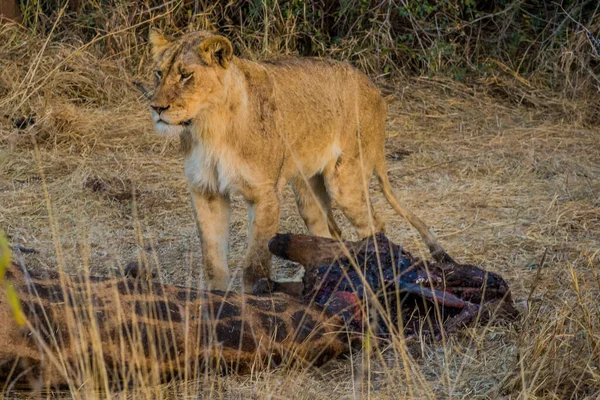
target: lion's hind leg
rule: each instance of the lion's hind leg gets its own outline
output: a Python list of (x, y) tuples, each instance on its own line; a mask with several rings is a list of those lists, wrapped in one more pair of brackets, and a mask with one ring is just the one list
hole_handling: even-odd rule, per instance
[(342, 157), (338, 161), (326, 167), (324, 175), (327, 188), (330, 195), (353, 225), (357, 231), (359, 236), (363, 238), (379, 232), (384, 232), (385, 228), (385, 224), (377, 216), (369, 200), (368, 184), (374, 168), (372, 164), (361, 163), (360, 157)]
[(324, 181), (323, 176), (319, 174), (305, 180), (304, 178), (296, 178), (292, 183), (299, 212), (305, 223), (310, 233), (315, 236), (328, 237), (341, 237), (341, 231), (334, 219), (332, 209), (331, 198), (327, 192)]

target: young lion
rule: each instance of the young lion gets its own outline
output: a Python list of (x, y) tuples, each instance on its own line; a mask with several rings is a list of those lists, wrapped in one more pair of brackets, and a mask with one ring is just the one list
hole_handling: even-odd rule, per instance
[(299, 210), (311, 234), (324, 237), (339, 236), (340, 231), (332, 216), (331, 204), (334, 199), (362, 237), (384, 231), (384, 224), (375, 214), (368, 199), (368, 183), (375, 169), (385, 197), (395, 210), (415, 227), (433, 253), (443, 254), (443, 250), (425, 224), (400, 204), (393, 193), (388, 179), (384, 153), (384, 132), (387, 104), (367, 76), (347, 64), (329, 60), (308, 58), (258, 62), (236, 58), (229, 39), (207, 32), (187, 33), (174, 41), (153, 30), (149, 36), (155, 63), (154, 77), (155, 89), (151, 99), (151, 114), (159, 133), (179, 135), (185, 159), (185, 169), (200, 230), (206, 281), (211, 289), (226, 289), (230, 276), (227, 264), (228, 224), (230, 213), (229, 195), (234, 192), (241, 193), (247, 202), (249, 210), (249, 243), (244, 268), (244, 289), (249, 291), (258, 280), (269, 275), (271, 258), (267, 245), (279, 228), (280, 192), (287, 182), (292, 182)]

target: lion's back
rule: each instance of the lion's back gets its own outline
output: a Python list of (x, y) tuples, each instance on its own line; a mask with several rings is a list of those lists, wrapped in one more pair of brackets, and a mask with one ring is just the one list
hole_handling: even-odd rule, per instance
[(363, 73), (351, 65), (347, 63), (325, 58), (305, 57), (306, 58), (286, 57), (261, 62), (261, 64), (275, 80), (276, 84), (284, 89), (295, 89), (298, 94), (311, 95), (317, 95), (323, 93), (333, 93), (339, 95), (351, 95), (355, 90), (368, 91), (375, 96), (380, 96), (378, 90), (371, 80)]
[(251, 73), (245, 76), (264, 88), (265, 82), (269, 81), (271, 95), (277, 109), (288, 126), (288, 132), (292, 130), (299, 136), (321, 131), (335, 132), (346, 128), (351, 121), (357, 121), (356, 112), (364, 120), (384, 120), (387, 112), (387, 106), (374, 83), (363, 73), (348, 63), (322, 58), (299, 58), (288, 57), (258, 62), (243, 61), (242, 68), (246, 67)]

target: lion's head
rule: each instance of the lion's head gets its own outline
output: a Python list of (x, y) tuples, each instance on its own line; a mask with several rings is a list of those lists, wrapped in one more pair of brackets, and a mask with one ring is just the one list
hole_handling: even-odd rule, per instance
[(173, 40), (156, 31), (150, 31), (150, 43), (152, 47), (152, 55), (155, 63), (154, 72), (154, 92), (150, 105), (152, 117), (159, 132), (165, 134), (176, 134), (180, 133), (204, 112), (210, 110), (213, 106), (224, 102), (226, 94), (225, 85), (226, 78), (233, 55), (232, 44), (228, 39), (208, 32), (195, 32), (184, 35), (177, 39)]

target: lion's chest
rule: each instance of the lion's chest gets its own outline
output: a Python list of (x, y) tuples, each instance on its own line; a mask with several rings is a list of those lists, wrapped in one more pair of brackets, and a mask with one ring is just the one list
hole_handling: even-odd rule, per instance
[(196, 143), (192, 151), (185, 161), (185, 173), (189, 183), (192, 187), (216, 193), (226, 193), (239, 190), (245, 180), (238, 165), (239, 163), (238, 157), (229, 149), (225, 148), (212, 148), (202, 143)]

